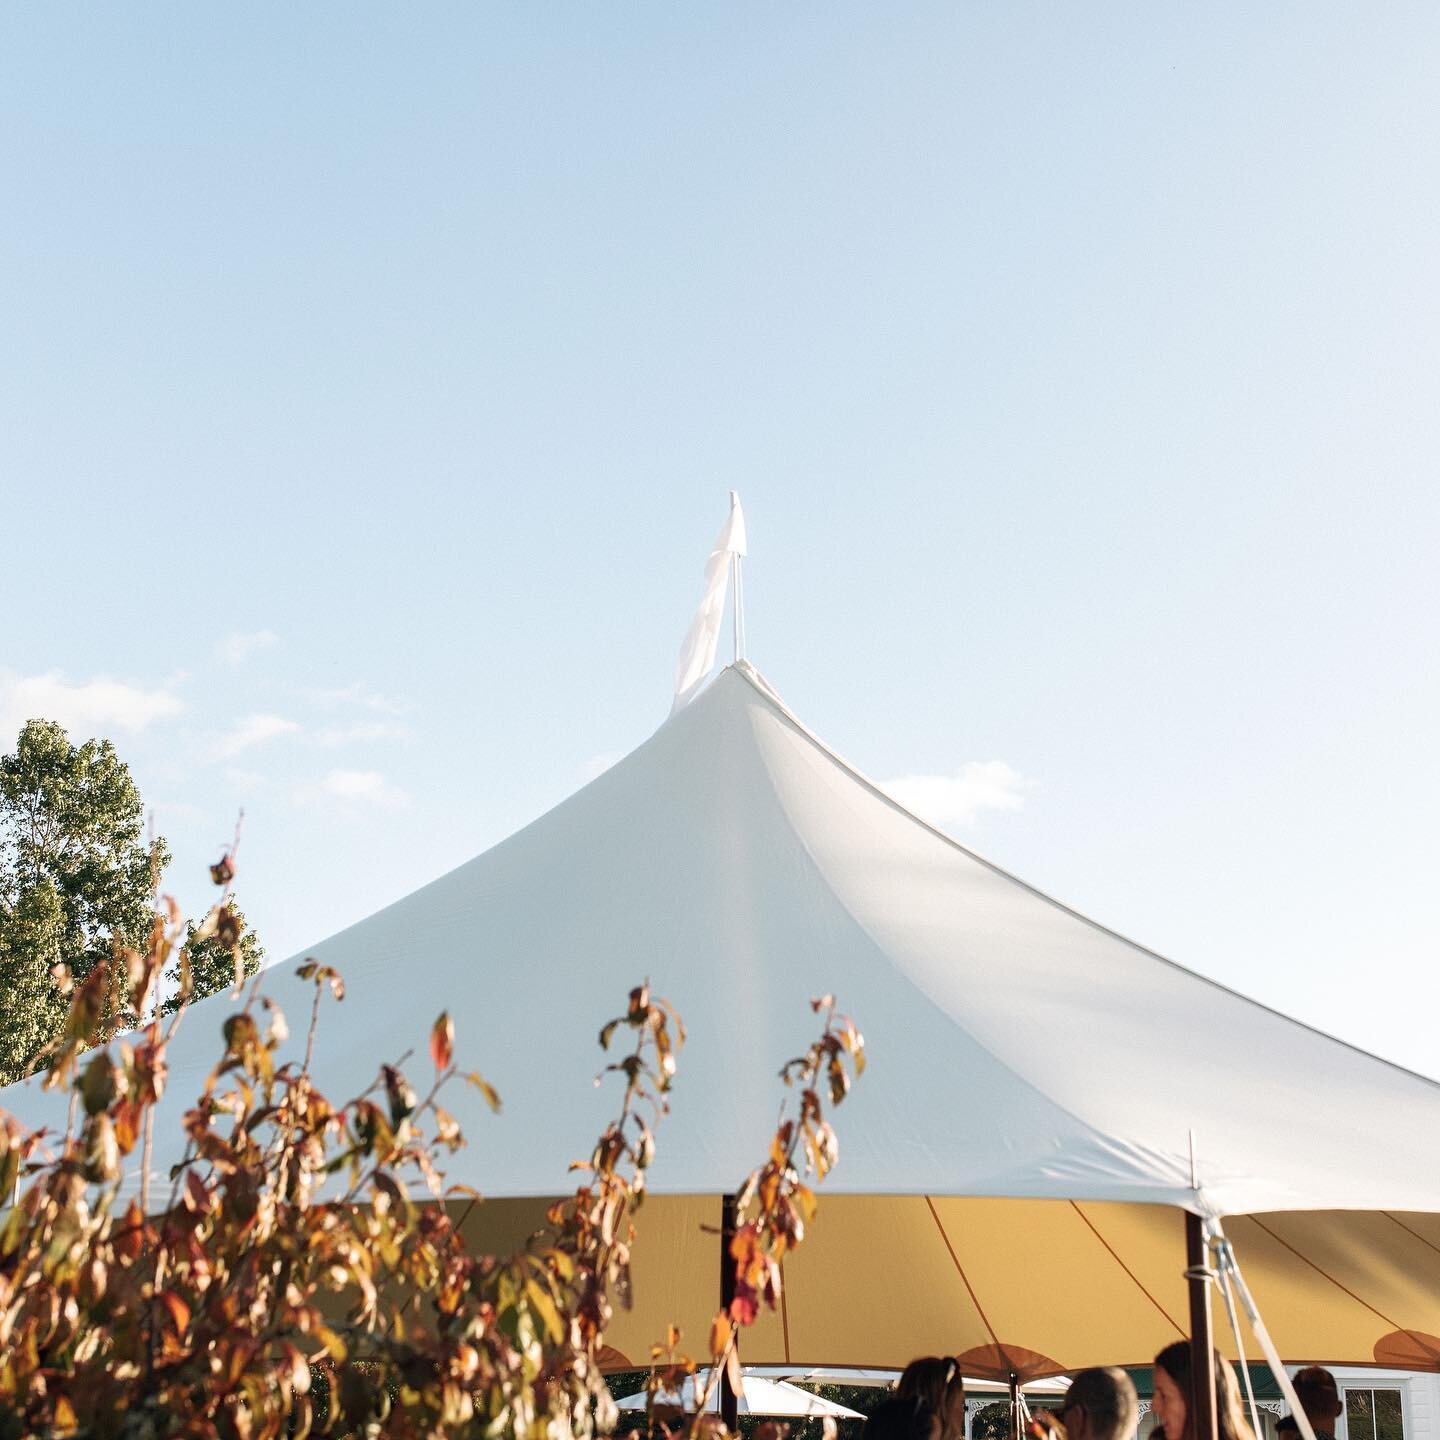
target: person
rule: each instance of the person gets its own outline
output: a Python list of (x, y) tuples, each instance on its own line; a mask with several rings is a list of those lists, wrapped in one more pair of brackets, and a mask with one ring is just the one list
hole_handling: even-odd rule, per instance
[(1138, 1401), (1134, 1385), (1125, 1371), (1114, 1367), (1095, 1367), (1080, 1371), (1074, 1377), (1061, 1406), (1054, 1412), (1063, 1427), (1065, 1440), (1127, 1440), (1135, 1432), (1138, 1421)]
[(1285, 1415), (1278, 1420), (1275, 1427), (1277, 1440), (1300, 1440), (1300, 1434), (1298, 1422), (1293, 1415)]
[(940, 1440), (940, 1421), (923, 1399), (916, 1396), (900, 1396), (896, 1394), (878, 1403), (867, 1416), (862, 1432), (862, 1440)]
[[(1191, 1380), (1191, 1344), (1188, 1339), (1172, 1343), (1155, 1357), (1152, 1409), (1166, 1440), (1196, 1440), (1190, 1414)], [(1214, 1355), (1214, 1376), (1218, 1440), (1256, 1440), (1244, 1413), (1239, 1386), (1232, 1366), (1216, 1351)]]
[(963, 1380), (958, 1363), (950, 1357), (923, 1357), (911, 1361), (902, 1373), (895, 1389), (896, 1396), (905, 1399), (919, 1399), (925, 1403), (940, 1425), (940, 1440), (965, 1440), (965, 1396)]
[(1302, 1409), (1309, 1420), (1317, 1440), (1333, 1440), (1336, 1422), (1343, 1409), (1335, 1376), (1328, 1370), (1315, 1364), (1300, 1369), (1291, 1379)]

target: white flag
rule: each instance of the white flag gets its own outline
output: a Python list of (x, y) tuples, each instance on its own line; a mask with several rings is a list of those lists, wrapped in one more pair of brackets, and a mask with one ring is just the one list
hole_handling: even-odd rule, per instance
[(672, 714), (682, 708), (696, 693), (713, 668), (720, 629), (723, 619), (731, 557), (747, 554), (744, 519), (738, 495), (733, 489), (730, 493), (731, 508), (728, 518), (705, 565), (705, 588), (703, 598), (687, 633), (678, 660)]

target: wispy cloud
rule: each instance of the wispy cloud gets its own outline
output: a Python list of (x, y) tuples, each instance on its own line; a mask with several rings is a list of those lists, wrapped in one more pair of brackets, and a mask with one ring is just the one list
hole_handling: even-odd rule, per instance
[(283, 735), (298, 732), (300, 728), (296, 721), (272, 714), (252, 714), (241, 719), (232, 728), (216, 739), (211, 748), (212, 757), (218, 759), (232, 759), (248, 749)]
[(388, 781), (380, 772), (342, 769), (333, 769), (322, 780), (301, 786), (294, 794), (298, 803), (311, 804), (326, 799), (390, 809), (404, 808), (410, 804), (410, 796), (402, 788)]
[(1036, 782), (1024, 776), (1002, 760), (965, 762), (953, 775), (910, 774), (879, 782), (882, 788), (903, 806), (923, 818), (941, 826), (967, 827), (974, 824), (983, 813), (1015, 811), (1022, 807), (1026, 794), (1035, 788)]
[(316, 744), (331, 748), (352, 744), (407, 739), (411, 733), (409, 726), (390, 721), (378, 721), (362, 721), (347, 725), (333, 725), (324, 727), (315, 733), (314, 739)]
[(353, 706), (373, 711), (395, 715), (410, 713), (415, 708), (413, 702), (401, 697), (388, 696), (370, 689), (362, 683), (357, 682), (347, 686), (310, 691), (311, 697), (317, 704), (332, 706)]
[(208, 818), (208, 812), (201, 806), (184, 801), (174, 801), (161, 799), (150, 804), (148, 808), (161, 828), (175, 824), (193, 825), (205, 822)]
[(246, 795), (265, 789), (272, 783), (269, 777), (257, 771), (231, 767), (225, 771), (225, 781), (232, 791), (242, 795)]
[(101, 676), (84, 682), (69, 682), (59, 670), (28, 676), (0, 668), (0, 737), (8, 745), (25, 721), (36, 717), (57, 721), (78, 737), (102, 736), (109, 731), (139, 732), (157, 721), (176, 716), (184, 707), (180, 697), (167, 685), (151, 688)]
[(239, 667), (254, 654), (275, 645), (278, 641), (278, 635), (267, 629), (248, 632), (234, 632), (218, 643), (215, 650), (217, 659), (232, 667)]

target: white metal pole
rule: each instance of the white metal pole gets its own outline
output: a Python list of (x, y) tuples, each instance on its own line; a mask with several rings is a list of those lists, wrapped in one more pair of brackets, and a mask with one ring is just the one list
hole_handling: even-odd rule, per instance
[(746, 648), (745, 614), (743, 588), (743, 557), (737, 553), (735, 560), (736, 610), (738, 625), (738, 637), (737, 660), (745, 658)]
[(739, 555), (732, 552), (730, 559), (732, 590), (732, 632), (733, 660), (738, 662), (740, 654), (739, 607)]

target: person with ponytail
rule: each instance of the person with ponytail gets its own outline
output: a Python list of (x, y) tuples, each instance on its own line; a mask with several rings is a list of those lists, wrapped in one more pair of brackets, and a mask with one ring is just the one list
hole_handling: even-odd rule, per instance
[(941, 1440), (964, 1440), (966, 1427), (964, 1382), (957, 1361), (948, 1357), (924, 1357), (911, 1361), (899, 1378), (895, 1392), (898, 1398), (922, 1401), (939, 1423)]

